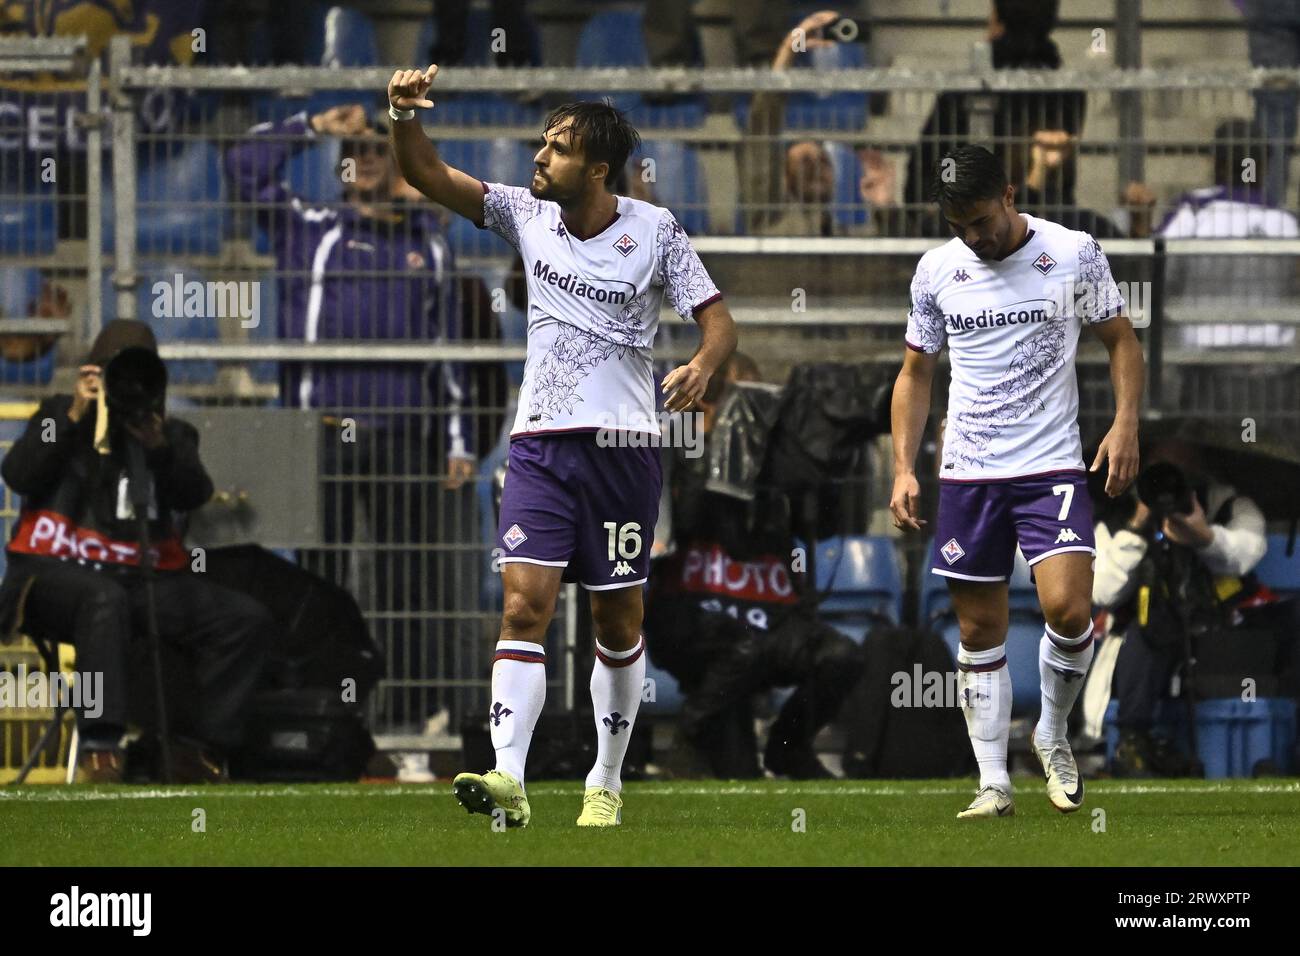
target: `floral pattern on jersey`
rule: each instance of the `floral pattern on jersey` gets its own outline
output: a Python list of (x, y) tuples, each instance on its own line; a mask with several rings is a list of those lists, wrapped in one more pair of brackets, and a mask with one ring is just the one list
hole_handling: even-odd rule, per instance
[(484, 199), (484, 226), (518, 248), (523, 227), (541, 213), (542, 201), (536, 198), (526, 189), (498, 184), (490, 184)]
[(530, 428), (543, 425), (560, 414), (571, 415), (582, 400), (578, 392), (581, 384), (597, 366), (613, 357), (622, 360), (627, 352), (634, 351), (635, 343), (623, 344), (567, 324), (561, 324), (555, 338), (532, 378), (529, 400), (527, 421)]
[(1084, 233), (1079, 248), (1079, 284), (1084, 289), (1091, 290), (1091, 302), (1093, 306), (1090, 314), (1083, 314), (1079, 317), (1090, 323), (1104, 321), (1114, 316), (1125, 305), (1122, 296), (1114, 280), (1108, 260), (1096, 239)]
[(907, 341), (929, 354), (937, 353), (943, 348), (946, 338), (943, 314), (937, 303), (930, 284), (930, 274), (924, 265), (918, 265), (911, 286), (912, 309), (909, 313), (906, 332)]
[(656, 247), (658, 251), (658, 268), (667, 299), (677, 313), (684, 318), (692, 317), (694, 307), (719, 293), (684, 230), (669, 211), (665, 210), (658, 223), (656, 237)]
[(944, 463), (978, 468), (987, 465), (989, 445), (1004, 428), (1046, 408), (1041, 396), (1043, 388), (1063, 366), (1066, 347), (1066, 323), (1055, 321), (1036, 334), (1017, 343), (1015, 354), (1004, 376), (992, 386), (979, 390), (969, 406), (952, 416), (944, 435)]

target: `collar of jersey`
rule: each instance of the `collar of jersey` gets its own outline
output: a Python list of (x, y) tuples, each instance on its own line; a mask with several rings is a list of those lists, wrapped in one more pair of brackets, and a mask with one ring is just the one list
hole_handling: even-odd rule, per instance
[[(578, 235), (565, 223), (565, 228), (566, 234), (580, 242), (587, 242), (598, 237), (610, 229), (617, 221), (621, 215), (619, 208), (619, 197), (615, 196), (616, 202), (614, 214), (612, 218), (601, 228), (590, 236), (582, 237)], [(563, 223), (562, 215), (559, 222)]]

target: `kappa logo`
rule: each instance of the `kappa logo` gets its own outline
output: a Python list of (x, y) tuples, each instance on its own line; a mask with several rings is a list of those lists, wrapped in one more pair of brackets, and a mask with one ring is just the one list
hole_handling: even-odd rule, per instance
[(619, 577), (634, 573), (634, 572), (630, 565), (625, 561), (619, 561), (611, 573), (610, 577)]
[(956, 282), (964, 282), (970, 280), (970, 275), (965, 269), (959, 269), (954, 273), (953, 280)]
[(622, 255), (626, 257), (632, 253), (639, 245), (626, 233), (613, 243), (613, 247)]
[(517, 524), (513, 524), (503, 536), (503, 541), (511, 551), (515, 550), (518, 546), (529, 538), (520, 528)]
[(1080, 541), (1082, 539), (1072, 529), (1067, 527), (1060, 531), (1055, 541), (1056, 544)]
[(965, 555), (964, 551), (954, 537), (941, 547), (940, 552), (948, 564), (951, 565)]
[(1056, 261), (1044, 252), (1034, 261), (1033, 265), (1041, 274), (1046, 275), (1056, 265)]

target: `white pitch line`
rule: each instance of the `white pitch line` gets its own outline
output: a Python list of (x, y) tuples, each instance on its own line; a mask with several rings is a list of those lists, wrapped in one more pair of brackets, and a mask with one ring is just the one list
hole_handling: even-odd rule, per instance
[[(198, 789), (100, 790), (52, 790), (44, 788), (0, 789), (0, 802), (75, 802), (191, 798), (213, 799), (322, 796), (335, 797), (379, 797), (420, 796), (440, 799), (449, 795), (446, 785), (441, 782), (427, 785), (388, 785), (299, 787), (206, 787)], [(744, 785), (673, 787), (657, 784), (637, 785), (634, 796), (672, 797), (677, 796), (879, 796), (934, 796), (972, 793), (974, 783), (944, 786), (905, 788), (887, 784), (832, 787), (814, 785), (804, 786), (757, 787)], [(1179, 787), (1160, 784), (1122, 783), (1095, 781), (1089, 784), (1093, 792), (1110, 795), (1184, 794), (1193, 795), (1300, 794), (1300, 781), (1247, 784), (1201, 784)], [(569, 795), (581, 792), (580, 784), (551, 784), (530, 786), (529, 793), (535, 795)]]

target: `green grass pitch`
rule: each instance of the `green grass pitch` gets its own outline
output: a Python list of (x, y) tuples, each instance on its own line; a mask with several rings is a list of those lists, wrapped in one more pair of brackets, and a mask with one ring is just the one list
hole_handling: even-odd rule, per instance
[[(1184, 781), (1090, 781), (1084, 810), (1065, 817), (1048, 804), (1039, 779), (1016, 779), (1017, 816), (971, 823), (953, 819), (974, 794), (973, 781), (680, 782), (631, 784), (625, 790), (624, 825), (615, 831), (579, 830), (573, 825), (581, 803), (581, 784), (536, 782), (528, 788), (534, 816), (528, 829), (494, 832), (489, 817), (467, 814), (451, 797), (449, 785), (234, 785), (204, 788), (50, 787), (0, 790), (0, 865), (445, 865), (462, 866), (525, 865), (1294, 865), (1300, 858), (1300, 782), (1293, 780)], [(194, 832), (197, 809), (202, 809), (206, 832)]]

